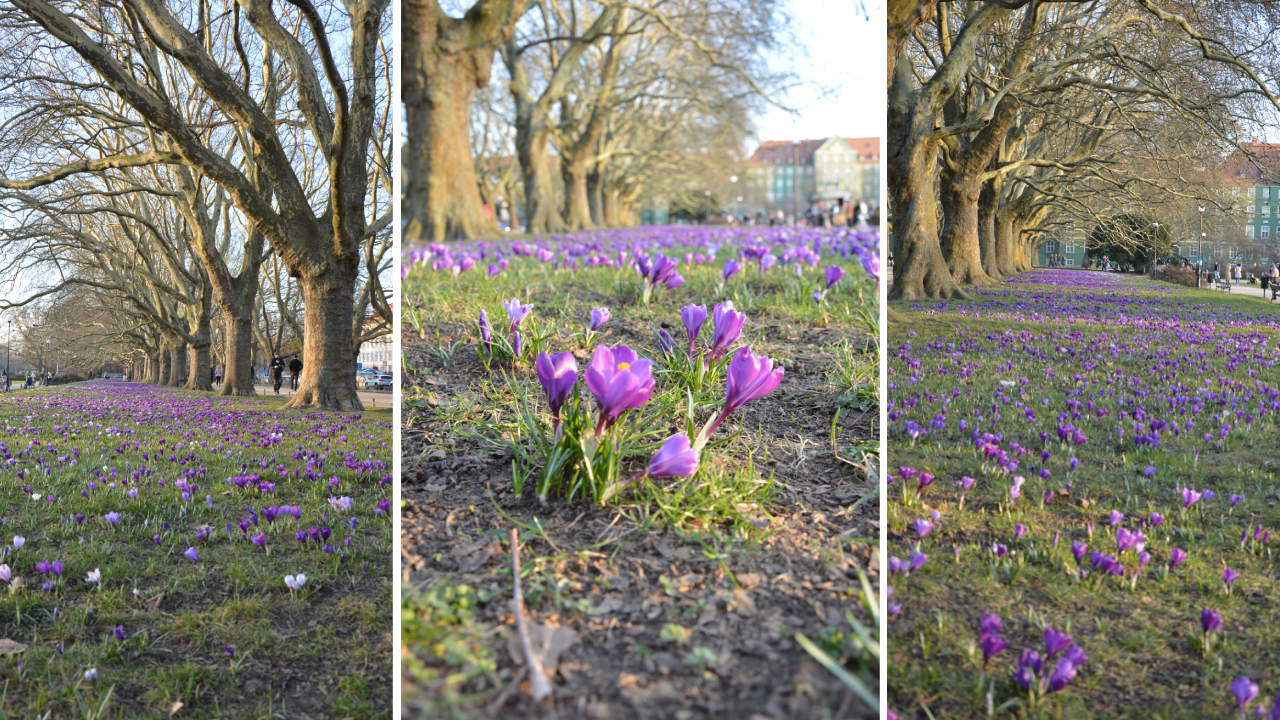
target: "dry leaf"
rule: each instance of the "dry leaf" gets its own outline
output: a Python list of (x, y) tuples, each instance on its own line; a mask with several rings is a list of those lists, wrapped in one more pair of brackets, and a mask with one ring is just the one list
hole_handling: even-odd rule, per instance
[[(531, 647), (540, 661), (548, 678), (555, 674), (560, 654), (577, 640), (577, 633), (570, 629), (561, 627), (555, 628), (535, 623), (526, 623)], [(519, 636), (516, 632), (507, 638), (507, 648), (517, 665), (523, 665), (525, 660)]]
[(26, 587), (25, 580), (20, 576), (14, 576), (9, 583), (9, 589), (10, 593), (16, 592)]
[(159, 594), (146, 600), (144, 604), (147, 610), (151, 612), (157, 612), (164, 597), (164, 593)]
[(180, 701), (175, 701), (170, 708), (169, 713), (170, 717), (174, 716), (180, 710), (184, 707), (184, 703)]
[(6, 656), (19, 654), (23, 652), (27, 649), (27, 645), (15, 641), (7, 638), (2, 638), (0, 641), (0, 655)]

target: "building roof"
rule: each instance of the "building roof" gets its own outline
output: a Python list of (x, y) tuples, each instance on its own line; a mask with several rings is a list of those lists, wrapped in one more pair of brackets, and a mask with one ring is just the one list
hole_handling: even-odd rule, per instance
[(1280, 143), (1240, 143), (1240, 149), (1230, 154), (1220, 167), (1219, 174), (1221, 181), (1230, 184), (1273, 184), (1280, 184)]
[(796, 158), (799, 165), (812, 165), (814, 161), (813, 153), (834, 140), (842, 141), (857, 153), (860, 163), (879, 162), (879, 138), (847, 138), (832, 136), (818, 139), (807, 139), (799, 141), (781, 140), (763, 141), (748, 160), (749, 165), (791, 165)]

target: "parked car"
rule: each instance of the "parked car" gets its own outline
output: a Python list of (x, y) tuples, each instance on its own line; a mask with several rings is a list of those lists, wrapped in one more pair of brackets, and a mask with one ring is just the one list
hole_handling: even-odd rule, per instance
[(377, 374), (360, 376), (360, 384), (364, 389), (381, 390), (390, 390), (394, 381), (394, 376), (390, 373), (379, 373)]

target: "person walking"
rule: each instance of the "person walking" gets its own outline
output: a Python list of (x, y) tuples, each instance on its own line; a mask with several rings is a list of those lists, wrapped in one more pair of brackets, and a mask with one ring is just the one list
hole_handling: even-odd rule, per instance
[(1233, 274), (1234, 284), (1239, 285), (1241, 281), (1242, 277), (1242, 265), (1237, 263), (1233, 268)]
[(222, 382), (223, 371), (220, 365), (214, 371), (214, 384), (220, 386), (221, 386)]
[(303, 369), (303, 364), (299, 357), (296, 356), (289, 362), (288, 367), (291, 374), (291, 391), (297, 392), (300, 375)]
[(283, 383), (283, 372), (286, 365), (277, 351), (270, 364), (270, 370), (274, 380), (274, 391), (276, 395), (280, 395), (280, 390)]

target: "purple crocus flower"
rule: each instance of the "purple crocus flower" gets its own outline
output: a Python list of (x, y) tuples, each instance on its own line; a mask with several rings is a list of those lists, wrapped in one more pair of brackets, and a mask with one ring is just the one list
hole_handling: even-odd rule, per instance
[(116, 626), (114, 633), (115, 638), (119, 641), (124, 641), (125, 637), (123, 626)]
[(112, 511), (105, 514), (104, 518), (113, 526), (120, 522), (121, 518), (120, 514), (116, 512)]
[(917, 552), (912, 552), (908, 559), (906, 571), (910, 572), (914, 572), (920, 569), (928, 561), (928, 556), (925, 554)]
[(833, 265), (825, 268), (826, 288), (828, 290), (841, 280), (845, 276), (845, 272), (843, 268), (837, 265)]
[(515, 333), (519, 326), (532, 310), (532, 304), (521, 304), (518, 298), (514, 298), (509, 301), (504, 301), (504, 307), (510, 321), (510, 332)]
[(1049, 626), (1045, 626), (1044, 639), (1048, 658), (1052, 658), (1060, 652), (1063, 651), (1072, 644), (1072, 637)]
[(981, 644), (981, 648), (983, 652), (984, 660), (984, 668), (990, 659), (1005, 649), (1009, 644), (1000, 637), (999, 633), (990, 633), (982, 635)]
[(722, 270), (722, 278), (727, 281), (731, 277), (739, 272), (740, 266), (738, 262), (732, 259), (728, 259), (725, 263)]
[(1054, 671), (1049, 678), (1049, 693), (1060, 691), (1065, 688), (1076, 675), (1076, 666), (1067, 658), (1065, 657), (1058, 660)]
[(698, 454), (692, 450), (690, 441), (687, 435), (683, 433), (679, 433), (668, 439), (661, 448), (649, 461), (646, 472), (647, 476), (653, 478), (678, 477), (688, 477), (693, 475), (699, 467), (699, 461)]
[(1245, 497), (1241, 495), (1235, 494), (1231, 494), (1229, 497), (1230, 503), (1232, 507), (1236, 506), (1237, 504), (1245, 499)]
[(1186, 560), (1188, 556), (1187, 552), (1179, 548), (1174, 548), (1171, 550), (1170, 565), (1170, 569), (1173, 569)]
[(185, 551), (184, 555), (191, 560), (198, 563), (200, 562), (197, 549), (194, 547), (189, 547), (187, 551)]
[(1209, 608), (1202, 608), (1201, 620), (1203, 633), (1215, 632), (1221, 629), (1223, 622), (1221, 615), (1215, 611)]
[(486, 311), (481, 310), (479, 321), (479, 328), (482, 339), (486, 344), (492, 342), (492, 327), (490, 324)]
[(705, 305), (691, 305), (681, 308), (681, 318), (687, 333), (689, 341), (689, 355), (692, 356), (697, 338), (706, 320), (708, 310)]
[(1111, 510), (1108, 515), (1109, 523), (1111, 527), (1115, 527), (1124, 520), (1124, 515), (1116, 510)]
[(1239, 577), (1240, 574), (1228, 567), (1224, 567), (1223, 576), (1223, 581), (1226, 586), (1228, 591), (1230, 592), (1234, 583)]
[(251, 541), (257, 546), (265, 548), (266, 542), (266, 538), (265, 534), (260, 533), (251, 537)]
[(611, 316), (609, 310), (604, 307), (596, 307), (591, 312), (591, 318), (590, 329), (594, 332), (608, 322)]
[(674, 345), (673, 340), (665, 328), (660, 328), (658, 332), (659, 342), (664, 352), (670, 354), (673, 350)]
[(1071, 547), (1072, 553), (1079, 566), (1088, 551), (1088, 545), (1083, 542), (1072, 542)]
[(536, 374), (543, 388), (553, 415), (553, 428), (558, 428), (560, 410), (575, 385), (578, 374), (577, 362), (572, 353), (565, 351), (549, 357), (546, 352), (540, 352), (535, 362)]
[(1158, 527), (1162, 524), (1164, 520), (1164, 516), (1157, 512), (1151, 512), (1148, 517), (1148, 521), (1152, 527)]
[(728, 348), (740, 338), (746, 319), (745, 315), (734, 310), (732, 302), (726, 301), (716, 305), (712, 312), (713, 324), (713, 339), (711, 347), (712, 356), (718, 359), (726, 352)]
[(921, 518), (915, 520), (912, 526), (917, 536), (917, 540), (922, 540), (934, 527), (930, 521)]
[(235, 653), (234, 647), (228, 644), (224, 643), (224, 652), (229, 659), (234, 659)]
[(1016, 540), (1021, 538), (1027, 531), (1027, 527), (1020, 523), (1016, 523), (1014, 531), (1014, 539)]
[(737, 352), (729, 363), (726, 386), (726, 394), (722, 412), (703, 436), (703, 440), (713, 434), (720, 424), (732, 413), (748, 402), (764, 397), (777, 388), (784, 376), (785, 370), (781, 365), (775, 368), (771, 358), (754, 353), (749, 346), (744, 346)]
[(998, 634), (1002, 632), (1002, 620), (996, 613), (988, 611), (983, 613), (980, 619), (980, 630), (983, 635), (992, 634)]
[(864, 269), (868, 276), (878, 281), (880, 269), (880, 258), (879, 253), (873, 250), (860, 255), (859, 259)]
[(1182, 491), (1182, 495), (1184, 504), (1184, 508), (1188, 508), (1200, 500), (1202, 496), (1202, 494), (1189, 488), (1184, 488)]
[(513, 351), (516, 356), (520, 356), (522, 347), (522, 338), (521, 333), (517, 331), (512, 331), (512, 341)]
[(595, 397), (600, 406), (600, 417), (597, 427), (597, 432), (612, 426), (626, 410), (643, 406), (651, 397), (655, 384), (652, 374), (652, 361), (640, 358), (632, 349), (625, 345), (619, 345), (614, 348), (597, 346), (586, 372), (586, 384)]
[(1232, 692), (1236, 699), (1238, 709), (1242, 710), (1257, 697), (1259, 691), (1259, 687), (1247, 677), (1241, 677), (1232, 681), (1231, 688)]

